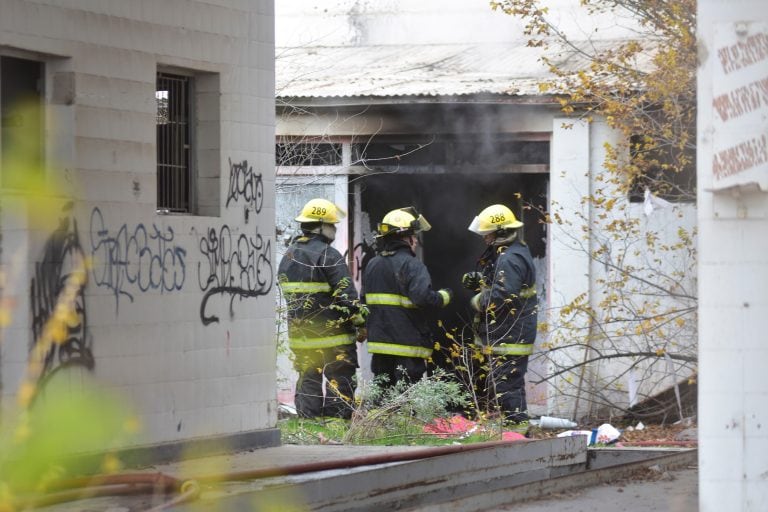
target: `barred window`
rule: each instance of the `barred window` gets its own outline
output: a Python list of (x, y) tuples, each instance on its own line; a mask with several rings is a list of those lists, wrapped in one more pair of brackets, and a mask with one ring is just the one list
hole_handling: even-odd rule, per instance
[(191, 211), (191, 201), (190, 194), (192, 177), (190, 128), (191, 122), (191, 93), (192, 77), (166, 73), (157, 73), (156, 91), (157, 113), (157, 211), (187, 213)]

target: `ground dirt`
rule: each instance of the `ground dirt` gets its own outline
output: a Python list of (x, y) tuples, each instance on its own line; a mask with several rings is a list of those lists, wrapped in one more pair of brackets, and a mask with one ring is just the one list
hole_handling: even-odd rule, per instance
[[(641, 430), (625, 427), (616, 427), (623, 433), (617, 442), (617, 446), (665, 446), (696, 447), (696, 424), (681, 423), (670, 425), (646, 425)], [(532, 428), (528, 436), (535, 439), (544, 439), (555, 437), (566, 429), (550, 430)], [(600, 425), (580, 426), (577, 429), (589, 430)]]

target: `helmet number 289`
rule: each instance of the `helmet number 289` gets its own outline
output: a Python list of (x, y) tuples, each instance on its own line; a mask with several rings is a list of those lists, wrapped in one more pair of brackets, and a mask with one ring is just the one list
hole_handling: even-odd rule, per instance
[(315, 215), (326, 215), (327, 213), (327, 209), (323, 207), (319, 207), (315, 206), (313, 207), (312, 208), (312, 214)]

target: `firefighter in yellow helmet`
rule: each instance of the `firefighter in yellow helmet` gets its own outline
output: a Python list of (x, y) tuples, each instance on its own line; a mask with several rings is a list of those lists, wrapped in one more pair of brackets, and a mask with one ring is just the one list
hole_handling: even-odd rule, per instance
[(492, 404), (502, 410), (509, 427), (521, 433), (526, 433), (529, 425), (524, 377), (527, 370), (528, 356), (532, 353), (537, 331), (537, 303), (535, 266), (529, 249), (519, 238), (518, 231), (523, 225), (509, 208), (499, 203), (484, 209), (474, 218), (468, 229), (482, 237), (487, 247), (478, 262), (476, 271), (464, 274), (462, 282), (465, 287), (478, 293), (471, 299), (471, 305), (476, 313), (476, 342), (482, 345), (489, 358), (492, 371), (488, 372), (488, 380), (480, 384)]
[[(351, 417), (355, 388), (355, 378), (357, 364), (356, 329), (364, 330), (366, 309), (361, 305), (344, 257), (331, 245), (336, 235), (336, 225), (344, 216), (344, 212), (332, 202), (317, 197), (307, 202), (295, 220), (300, 223), (302, 234), (294, 240), (282, 259), (278, 269), (278, 283), (286, 300), (288, 312), (288, 342), (294, 357), (294, 366), (299, 375), (295, 393), (295, 403), (298, 414), (303, 417), (338, 417), (347, 419)], [(327, 379), (325, 397), (323, 391), (323, 376)]]
[(433, 343), (426, 315), (427, 308), (441, 308), (449, 304), (453, 294), (450, 289), (433, 290), (430, 275), (425, 265), (415, 256), (419, 233), (431, 229), (428, 221), (411, 206), (390, 211), (378, 225), (377, 247), (379, 252), (366, 266), (363, 275), (364, 300), (370, 311), (367, 322), (368, 341), (367, 346), (368, 352), (372, 354), (371, 369), (375, 377), (384, 376), (391, 386), (400, 380), (415, 381), (423, 376), (427, 368), (426, 361), (432, 354)]

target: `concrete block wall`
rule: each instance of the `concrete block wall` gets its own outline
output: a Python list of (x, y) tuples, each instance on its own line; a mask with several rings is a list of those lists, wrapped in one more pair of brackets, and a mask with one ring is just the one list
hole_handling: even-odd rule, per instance
[[(763, 85), (768, 79), (768, 10), (761, 0), (699, 0), (697, 17), (700, 64), (698, 72), (698, 191), (700, 236), (699, 313), (699, 411), (699, 511), (708, 512), (723, 510), (756, 511), (765, 510), (768, 503), (768, 407), (768, 347), (765, 336), (768, 316), (768, 236), (768, 152), (765, 141), (768, 130), (768, 103)], [(739, 109), (724, 117), (714, 107), (716, 99), (729, 101)], [(750, 153), (741, 153), (739, 147), (753, 138), (759, 142)], [(717, 175), (714, 163), (716, 158), (730, 170), (725, 176)], [(755, 102), (742, 102), (742, 91), (757, 91)]]
[[(85, 341), (95, 363), (90, 373), (106, 386), (118, 391), (137, 409), (143, 433), (133, 443), (146, 445), (275, 429), (276, 419), (273, 252), (274, 238), (274, 3), (268, 0), (172, 1), (0, 0), (0, 53), (44, 62), (48, 114), (46, 147), (52, 179), (62, 182), (62, 205), (67, 196), (74, 200), (71, 210), (59, 210), (37, 231), (8, 215), (10, 191), (3, 191), (2, 264), (6, 270), (19, 263), (10, 260), (12, 254), (24, 254), (20, 267), (13, 324), (3, 334), (0, 375), (4, 408), (13, 400), (32, 340), (30, 329), (30, 283), (50, 237), (63, 217), (76, 224), (80, 251), (93, 262), (84, 296), (87, 319)], [(155, 81), (158, 70), (181, 70), (195, 77), (196, 208), (193, 214), (163, 215), (156, 213), (156, 118)], [(67, 369), (60, 378), (78, 381), (80, 372)]]

